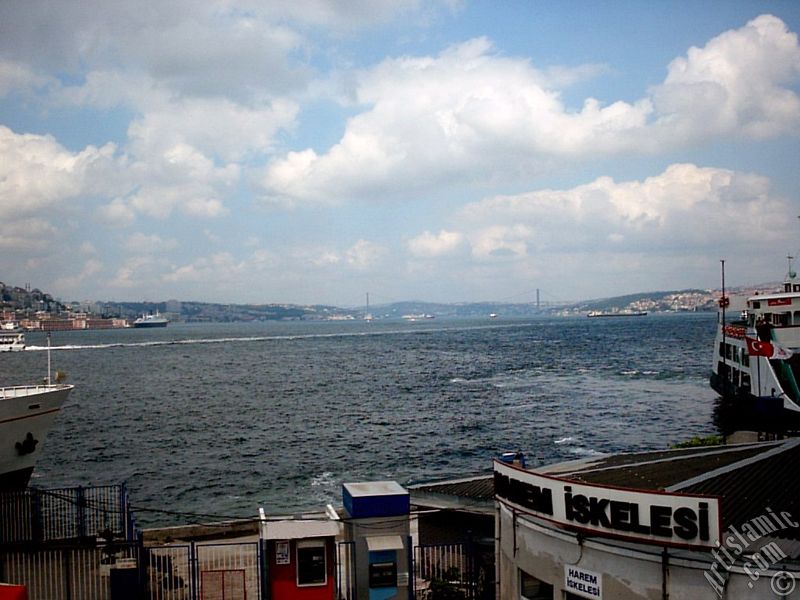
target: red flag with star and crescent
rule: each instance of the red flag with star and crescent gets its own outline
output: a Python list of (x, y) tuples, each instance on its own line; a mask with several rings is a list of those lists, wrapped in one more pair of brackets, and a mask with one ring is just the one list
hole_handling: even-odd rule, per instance
[(748, 337), (745, 337), (749, 356), (760, 356), (771, 357), (774, 351), (772, 344)]
[(761, 341), (750, 337), (745, 337), (749, 356), (762, 356), (774, 359), (786, 359), (794, 355), (792, 350), (779, 345)]

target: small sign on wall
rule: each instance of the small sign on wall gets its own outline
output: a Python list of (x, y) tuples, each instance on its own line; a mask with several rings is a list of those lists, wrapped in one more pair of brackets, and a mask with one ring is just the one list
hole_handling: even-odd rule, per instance
[(290, 545), (289, 541), (275, 541), (275, 559), (277, 565), (287, 565), (291, 563), (290, 556)]
[(578, 596), (592, 600), (602, 600), (602, 574), (591, 571), (574, 566), (568, 565), (564, 565), (565, 575), (565, 590), (570, 593)]

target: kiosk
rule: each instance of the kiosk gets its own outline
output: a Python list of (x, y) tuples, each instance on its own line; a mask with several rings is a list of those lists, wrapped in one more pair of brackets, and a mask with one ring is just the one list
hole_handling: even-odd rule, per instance
[(409, 572), (409, 554), (411, 549), (409, 531), (410, 497), (408, 491), (394, 481), (362, 483), (348, 483), (343, 485), (343, 503), (347, 518), (345, 526), (345, 539), (353, 545), (357, 597), (372, 600), (404, 599), (408, 597), (410, 581)]
[(268, 558), (269, 600), (333, 600), (335, 596), (334, 557), (336, 538), (340, 532), (340, 523), (333, 521), (290, 519), (279, 521), (262, 520), (260, 537)]

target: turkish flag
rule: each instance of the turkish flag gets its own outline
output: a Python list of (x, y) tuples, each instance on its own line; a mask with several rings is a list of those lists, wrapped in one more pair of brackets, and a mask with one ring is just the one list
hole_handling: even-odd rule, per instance
[(759, 356), (772, 357), (774, 350), (772, 344), (748, 337), (745, 337), (749, 355), (752, 356)]

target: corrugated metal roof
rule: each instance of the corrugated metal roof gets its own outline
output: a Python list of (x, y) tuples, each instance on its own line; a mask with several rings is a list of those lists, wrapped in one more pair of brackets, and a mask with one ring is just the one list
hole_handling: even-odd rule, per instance
[(416, 496), (420, 493), (454, 496), (474, 500), (480, 500), (493, 501), (494, 497), (494, 493), (493, 476), (488, 476), (462, 479), (410, 486), (412, 496)]
[(720, 447), (698, 448), (691, 452), (672, 453), (646, 453), (639, 455), (619, 455), (597, 463), (591, 467), (567, 474), (561, 473), (557, 476), (584, 482), (648, 490), (662, 490), (721, 467), (733, 464), (745, 459), (758, 455), (772, 448), (771, 445), (749, 445), (742, 447)]

